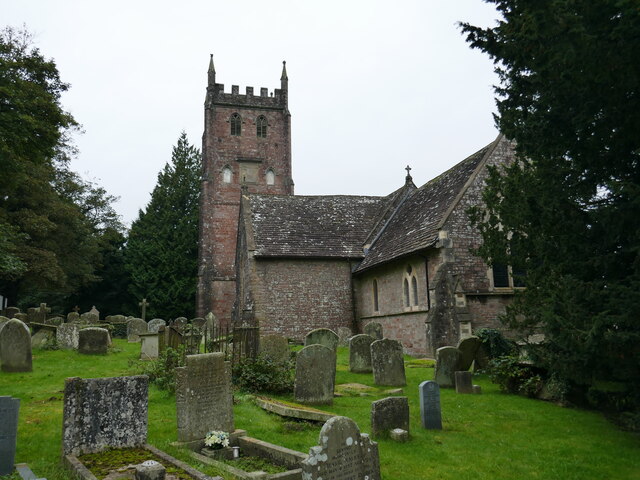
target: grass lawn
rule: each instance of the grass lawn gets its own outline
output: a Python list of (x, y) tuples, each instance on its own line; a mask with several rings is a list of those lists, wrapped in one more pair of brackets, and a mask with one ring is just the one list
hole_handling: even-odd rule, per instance
[[(387, 439), (379, 439), (382, 477), (386, 480), (449, 479), (461, 480), (470, 479), (559, 479), (640, 479), (640, 436), (619, 431), (596, 412), (565, 408), (548, 403), (502, 393), (483, 376), (474, 376), (474, 383), (482, 386), (483, 395), (457, 395), (453, 390), (441, 390), (443, 431), (426, 431), (421, 428), (417, 384), (433, 378), (433, 369), (419, 361), (406, 370), (408, 385), (404, 390), (409, 399), (411, 415), (411, 441), (402, 445)], [(27, 462), (37, 476), (54, 480), (70, 478), (68, 473), (60, 468), (63, 387), (65, 378), (73, 376), (89, 378), (136, 374), (135, 362), (141, 345), (115, 339), (116, 351), (106, 356), (87, 356), (68, 351), (34, 351), (32, 373), (0, 373), (0, 395), (10, 395), (21, 399), (17, 457), (16, 462)], [(254, 404), (250, 395), (236, 394), (235, 417), (236, 428), (246, 429), (249, 435), (304, 452), (316, 444), (321, 425), (293, 422), (263, 411)], [(199, 467), (186, 451), (169, 446), (176, 438), (175, 398), (151, 386), (149, 394), (149, 443)], [(318, 408), (353, 418), (364, 433), (370, 430), (370, 402), (386, 396), (383, 389), (377, 389), (369, 396), (354, 395), (335, 398), (334, 405)], [(373, 385), (371, 374), (353, 374), (348, 372), (348, 350), (339, 349), (336, 384), (353, 383)], [(281, 400), (292, 401), (292, 397), (280, 396)], [(216, 473), (203, 468), (204, 473)]]

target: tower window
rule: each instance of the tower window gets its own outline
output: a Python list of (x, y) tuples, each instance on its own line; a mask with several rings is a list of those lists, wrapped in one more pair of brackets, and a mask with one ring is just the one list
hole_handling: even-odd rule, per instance
[(223, 168), (222, 173), (223, 182), (226, 183), (231, 183), (232, 179), (232, 173), (231, 169), (227, 166)]
[(262, 115), (257, 118), (256, 124), (257, 132), (257, 137), (262, 138), (266, 138), (267, 136), (267, 118)]
[(266, 181), (267, 185), (274, 185), (275, 183), (275, 173), (272, 171), (274, 170), (269, 169), (266, 173)]
[(240, 136), (241, 134), (241, 118), (239, 114), (237, 113), (233, 113), (230, 119), (231, 129), (231, 135), (234, 136)]

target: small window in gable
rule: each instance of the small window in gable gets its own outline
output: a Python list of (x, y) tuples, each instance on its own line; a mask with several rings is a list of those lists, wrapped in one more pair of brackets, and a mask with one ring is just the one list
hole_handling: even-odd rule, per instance
[(274, 185), (275, 183), (275, 173), (272, 171), (274, 170), (269, 169), (266, 173), (266, 181), (267, 185)]
[(237, 113), (233, 113), (235, 114), (232, 114), (230, 119), (231, 129), (231, 135), (234, 136), (240, 136), (241, 134), (241, 118), (239, 114)]
[(379, 307), (378, 288), (378, 284), (377, 279), (374, 279), (372, 283), (373, 295), (373, 309), (376, 313), (377, 312), (379, 311)]
[(222, 173), (223, 182), (226, 183), (231, 183), (232, 179), (232, 173), (231, 169), (227, 166), (223, 168)]
[(413, 300), (413, 305), (416, 306), (418, 305), (418, 293), (417, 280), (415, 275), (413, 275), (411, 279), (412, 288)]
[(267, 118), (262, 115), (257, 118), (256, 125), (257, 133), (257, 137), (262, 138), (266, 138), (267, 136)]

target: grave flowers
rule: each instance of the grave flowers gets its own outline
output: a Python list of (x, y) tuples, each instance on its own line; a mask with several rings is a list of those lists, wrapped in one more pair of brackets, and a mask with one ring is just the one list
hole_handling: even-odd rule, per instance
[(211, 431), (206, 434), (204, 441), (205, 447), (209, 448), (213, 450), (218, 450), (224, 448), (229, 447), (229, 434), (225, 432), (221, 431)]

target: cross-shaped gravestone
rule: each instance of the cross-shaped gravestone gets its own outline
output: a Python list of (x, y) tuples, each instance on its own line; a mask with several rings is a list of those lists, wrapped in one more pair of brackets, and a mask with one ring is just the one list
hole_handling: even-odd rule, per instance
[(141, 318), (144, 320), (146, 320), (146, 307), (151, 305), (146, 301), (146, 298), (143, 298), (139, 305), (142, 308), (141, 313)]
[(51, 308), (47, 307), (46, 303), (41, 303), (39, 308), (39, 312), (41, 316), (40, 321), (43, 322), (47, 319), (47, 313), (51, 313)]

